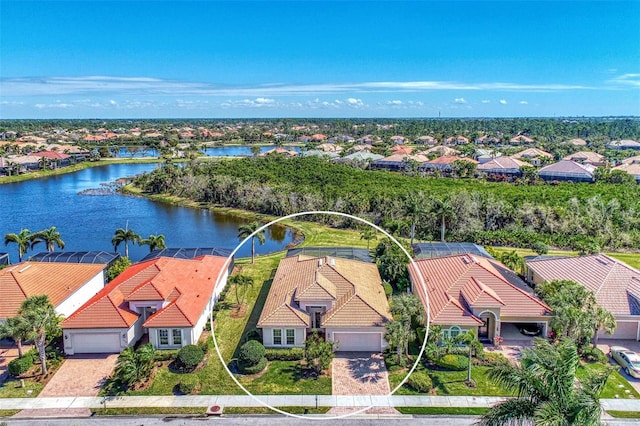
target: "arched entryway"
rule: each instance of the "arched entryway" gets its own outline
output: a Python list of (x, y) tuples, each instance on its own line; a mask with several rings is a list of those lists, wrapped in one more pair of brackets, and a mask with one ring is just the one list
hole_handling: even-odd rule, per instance
[(496, 317), (494, 313), (490, 311), (485, 311), (480, 314), (479, 317), (483, 322), (483, 325), (479, 326), (478, 333), (478, 339), (482, 341), (487, 341), (491, 342), (495, 336), (496, 322)]

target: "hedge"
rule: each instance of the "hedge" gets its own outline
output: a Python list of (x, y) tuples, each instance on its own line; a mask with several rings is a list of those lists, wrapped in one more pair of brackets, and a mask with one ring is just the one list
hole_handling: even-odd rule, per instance
[(272, 361), (276, 360), (281, 361), (298, 361), (304, 358), (304, 348), (287, 348), (285, 349), (266, 349), (265, 356), (267, 360)]
[(468, 358), (463, 355), (447, 354), (436, 360), (436, 365), (439, 367), (447, 370), (460, 371), (466, 370), (468, 367)]
[(412, 388), (417, 391), (422, 393), (426, 393), (430, 391), (433, 386), (431, 377), (427, 373), (423, 371), (414, 371), (408, 378), (406, 383)]
[(155, 362), (172, 361), (176, 359), (179, 351), (178, 349), (173, 349), (171, 350), (156, 350), (154, 351), (153, 360)]

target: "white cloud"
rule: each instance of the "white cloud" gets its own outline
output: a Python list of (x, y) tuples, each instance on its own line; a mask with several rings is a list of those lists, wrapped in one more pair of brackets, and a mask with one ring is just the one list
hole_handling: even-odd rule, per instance
[(481, 100), (481, 103), (484, 104), (489, 104), (490, 102), (490, 100), (488, 100), (484, 99), (486, 100)]
[(463, 98), (455, 98), (454, 101), (454, 103), (459, 104), (465, 104), (468, 102)]
[(607, 81), (607, 83), (620, 86), (631, 86), (636, 88), (640, 88), (640, 73), (629, 73), (623, 74), (615, 77)]
[(499, 103), (502, 105), (506, 105), (507, 103), (508, 102), (504, 99), (501, 99), (500, 101), (499, 99)]
[(109, 104), (114, 106), (118, 104), (116, 101), (111, 99), (110, 101), (109, 99)]
[(390, 100), (392, 101), (388, 101), (388, 105), (401, 105), (404, 103), (400, 100)]
[(360, 107), (364, 105), (363, 101), (361, 99), (355, 98), (348, 98), (347, 97), (346, 102), (349, 106), (356, 107)]
[(523, 100), (518, 103), (522, 105), (527, 105), (528, 103), (528, 101)]
[(265, 98), (260, 97), (255, 99), (255, 103), (258, 104), (271, 104), (275, 103), (275, 99)]

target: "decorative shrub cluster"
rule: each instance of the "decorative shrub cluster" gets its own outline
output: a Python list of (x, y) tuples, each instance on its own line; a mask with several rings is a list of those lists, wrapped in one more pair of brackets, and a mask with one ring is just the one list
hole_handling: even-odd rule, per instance
[(198, 377), (194, 375), (189, 375), (181, 378), (179, 385), (179, 389), (182, 394), (193, 394), (199, 389), (200, 385), (200, 381)]
[(32, 351), (29, 351), (19, 358), (17, 358), (9, 362), (8, 366), (8, 370), (11, 375), (15, 377), (19, 376), (25, 373), (32, 367), (34, 363), (34, 359)]
[(447, 354), (436, 360), (436, 363), (439, 367), (447, 370), (460, 371), (466, 370), (468, 367), (468, 358), (463, 355)]
[(155, 362), (172, 361), (176, 359), (179, 351), (178, 349), (169, 349), (167, 350), (157, 350), (154, 352), (153, 361)]
[(263, 345), (259, 342), (255, 340), (250, 340), (241, 346), (238, 358), (238, 366), (241, 372), (248, 374), (254, 374), (261, 371), (266, 367), (267, 361), (266, 356), (265, 358), (266, 351)]
[(204, 359), (204, 352), (199, 346), (193, 345), (186, 345), (178, 351), (177, 360), (178, 365), (179, 364), (180, 368), (186, 371), (191, 371), (197, 367)]
[(474, 365), (493, 366), (501, 365), (502, 364), (509, 363), (508, 359), (500, 352), (495, 352), (483, 351), (477, 358), (473, 358)]
[(298, 361), (304, 359), (304, 350), (301, 348), (284, 348), (282, 349), (266, 349), (265, 356), (267, 360), (271, 361), (275, 360), (282, 361)]
[(422, 393), (426, 393), (430, 391), (433, 387), (432, 380), (430, 376), (424, 371), (418, 370), (411, 374), (407, 380), (407, 384), (412, 388), (417, 391)]
[(583, 359), (590, 362), (594, 362), (607, 363), (608, 361), (607, 357), (600, 349), (588, 346), (583, 349), (582, 354)]

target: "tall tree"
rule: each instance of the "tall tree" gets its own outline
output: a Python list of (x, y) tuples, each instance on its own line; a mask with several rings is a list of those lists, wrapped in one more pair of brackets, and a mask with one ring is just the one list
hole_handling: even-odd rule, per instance
[(30, 327), (30, 324), (21, 316), (7, 318), (3, 323), (0, 323), (0, 339), (7, 337), (9, 337), (13, 339), (17, 346), (19, 358), (23, 356), (23, 349), (22, 342), (27, 339)]
[(455, 218), (456, 214), (455, 208), (451, 202), (448, 198), (440, 198), (432, 197), (431, 202), (431, 214), (440, 222), (441, 234), (441, 241), (445, 242), (446, 227), (448, 222)]
[[(245, 275), (240, 274), (238, 275), (234, 275), (229, 278), (229, 283), (233, 284), (235, 288), (235, 292), (237, 303), (240, 305), (244, 303), (249, 286), (253, 287), (254, 282), (252, 277)], [(243, 288), (242, 295), (242, 299), (240, 299), (239, 294), (239, 288)]]
[(415, 340), (416, 336), (412, 325), (424, 325), (426, 320), (424, 307), (420, 299), (413, 294), (408, 293), (404, 293), (396, 296), (391, 299), (390, 309), (394, 319), (404, 325), (406, 335), (408, 336), (407, 343), (405, 347), (405, 352), (408, 356), (408, 344)]
[(522, 425), (526, 424), (547, 425), (600, 425), (601, 407), (599, 401), (599, 396), (613, 367), (579, 380), (575, 374), (581, 362), (575, 345), (570, 339), (563, 339), (556, 347), (543, 339), (536, 339), (533, 348), (525, 348), (522, 352), (522, 357), (519, 364), (505, 363), (492, 368), (489, 372), (489, 379), (513, 392), (518, 396), (493, 405), (477, 424), (483, 426)]
[(148, 245), (151, 252), (157, 249), (164, 249), (167, 247), (165, 241), (165, 234), (159, 234), (157, 235), (150, 235), (148, 238), (140, 240), (139, 245)]
[[(238, 239), (243, 240), (252, 234), (263, 225), (256, 221), (244, 225), (241, 225), (238, 229)], [(264, 229), (254, 235), (251, 240), (251, 248), (252, 258), (251, 262), (253, 265), (255, 258), (255, 239), (257, 238), (260, 244), (263, 245), (266, 241), (264, 233)]]
[(5, 246), (7, 246), (11, 243), (15, 243), (18, 247), (19, 262), (22, 262), (23, 257), (26, 253), (30, 246), (32, 239), (32, 235), (29, 229), (22, 229), (18, 234), (14, 233), (9, 233), (5, 235)]
[(129, 258), (129, 242), (140, 243), (141, 237), (131, 229), (125, 228), (126, 229), (120, 228), (116, 230), (114, 235), (112, 239), (112, 245), (114, 246), (114, 250), (117, 251), (119, 245), (124, 242), (125, 244), (125, 257)]
[(32, 340), (37, 348), (42, 368), (42, 376), (47, 374), (46, 358), (45, 349), (47, 336), (56, 335), (60, 333), (60, 324), (62, 317), (55, 312), (55, 308), (49, 300), (48, 295), (32, 296), (24, 300), (18, 312), (18, 313), (29, 325), (29, 330), (26, 336), (27, 340)]
[(48, 252), (54, 252), (56, 244), (61, 250), (65, 247), (65, 243), (61, 238), (61, 234), (57, 231), (55, 226), (53, 226), (48, 229), (36, 232), (32, 236), (31, 249), (41, 242), (45, 244)]
[(360, 239), (363, 239), (367, 241), (367, 249), (369, 252), (370, 248), (370, 241), (376, 239), (376, 230), (368, 226), (368, 227), (361, 231), (360, 235)]
[(403, 353), (409, 345), (411, 338), (411, 333), (407, 333), (406, 325), (401, 321), (394, 320), (389, 322), (385, 326), (385, 338), (390, 344), (396, 348), (397, 364), (401, 366), (406, 365), (404, 356), (403, 358)]
[(409, 192), (404, 200), (403, 206), (404, 214), (411, 224), (411, 243), (413, 246), (415, 235), (416, 223), (422, 218), (425, 213), (427, 204), (423, 192)]

